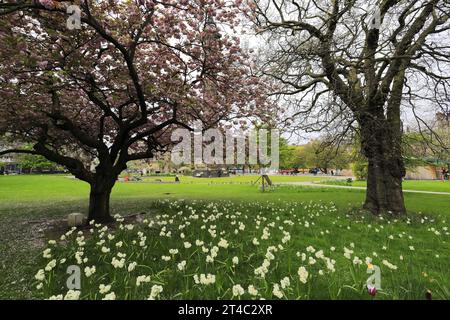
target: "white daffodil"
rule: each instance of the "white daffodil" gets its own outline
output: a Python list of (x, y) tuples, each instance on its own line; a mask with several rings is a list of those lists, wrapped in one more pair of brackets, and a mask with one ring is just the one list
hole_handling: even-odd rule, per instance
[(150, 295), (148, 299), (150, 300), (154, 300), (159, 297), (160, 293), (163, 292), (163, 287), (159, 285), (153, 285), (151, 289), (151, 291)]
[(140, 286), (142, 282), (143, 283), (149, 283), (150, 281), (150, 276), (146, 275), (140, 275), (142, 276), (138, 276), (136, 280), (136, 286)]
[(249, 285), (248, 287), (248, 291), (250, 295), (255, 296), (259, 295), (258, 294), (258, 290), (252, 285)]
[(101, 299), (103, 300), (116, 300), (116, 294), (113, 292), (109, 292), (111, 293), (106, 294), (104, 298)]
[(283, 278), (280, 282), (280, 286), (281, 284), (282, 289), (285, 289), (289, 287), (290, 285), (290, 281), (289, 277), (287, 277)]
[(81, 292), (78, 290), (69, 290), (66, 294), (63, 299), (66, 300), (79, 300), (79, 299)]
[(179, 263), (177, 265), (178, 270), (183, 271), (185, 270), (186, 265), (186, 261), (184, 260)]
[(40, 269), (40, 271), (39, 269), (35, 276), (35, 279), (39, 281), (43, 281), (45, 278), (45, 273), (44, 269)]
[(96, 272), (96, 267), (94, 266), (90, 267), (85, 267), (84, 272), (85, 272), (85, 276), (88, 277), (89, 277)]
[(51, 271), (54, 267), (55, 269), (56, 263), (56, 259), (52, 259), (54, 260), (49, 261), (45, 268), (44, 267), (45, 271)]
[(44, 250), (43, 253), (43, 257), (47, 259), (49, 259), (53, 256), (51, 254), (51, 250), (52, 249), (48, 248)]
[(245, 291), (241, 285), (239, 284), (237, 284), (232, 287), (232, 292), (233, 296), (240, 296), (244, 295)]
[(111, 285), (107, 285), (101, 284), (99, 286), (99, 291), (101, 294), (105, 294), (109, 292), (111, 289)]
[(274, 284), (272, 293), (273, 293), (274, 296), (280, 299), (283, 298), (283, 293), (280, 289), (279, 285), (278, 284)]
[(308, 272), (305, 267), (301, 266), (298, 270), (298, 274), (300, 279), (300, 283), (301, 282), (305, 284), (307, 281), (309, 273)]

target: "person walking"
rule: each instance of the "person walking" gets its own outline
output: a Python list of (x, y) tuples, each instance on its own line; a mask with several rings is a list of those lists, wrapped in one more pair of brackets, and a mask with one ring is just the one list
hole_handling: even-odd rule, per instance
[(443, 166), (441, 170), (442, 176), (442, 180), (444, 181), (448, 179), (448, 170), (446, 170)]

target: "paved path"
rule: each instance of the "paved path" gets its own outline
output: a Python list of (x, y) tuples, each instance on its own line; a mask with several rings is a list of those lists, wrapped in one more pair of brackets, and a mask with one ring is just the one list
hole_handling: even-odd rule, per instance
[[(328, 188), (347, 189), (362, 190), (366, 190), (366, 187), (347, 186), (339, 185), (330, 185), (322, 184), (311, 182), (276, 182), (273, 184), (282, 185), (289, 185), (306, 186), (311, 187)], [(449, 195), (450, 197), (450, 192), (437, 192), (431, 191), (411, 190), (403, 190), (403, 192), (408, 193), (432, 194), (437, 195)]]

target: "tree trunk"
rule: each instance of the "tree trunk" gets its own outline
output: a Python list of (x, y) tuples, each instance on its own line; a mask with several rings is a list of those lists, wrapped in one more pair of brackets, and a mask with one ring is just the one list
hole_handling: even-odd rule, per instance
[(384, 159), (378, 156), (370, 158), (369, 159), (366, 198), (364, 208), (369, 210), (375, 214), (388, 213), (392, 215), (400, 215), (406, 213), (402, 189), (402, 170), (389, 164), (390, 159)]
[(364, 208), (369, 210), (375, 214), (387, 213), (393, 215), (401, 215), (406, 213), (404, 202), (402, 187), (402, 180), (406, 173), (401, 151), (401, 135), (392, 133), (395, 129), (392, 127), (379, 116), (376, 121), (371, 121), (362, 127), (362, 149), (368, 160), (368, 172), (366, 198)]
[(89, 205), (88, 221), (94, 220), (97, 222), (104, 223), (113, 221), (113, 220), (110, 214), (110, 209), (109, 204), (110, 200), (110, 196), (114, 183), (96, 182), (91, 185)]

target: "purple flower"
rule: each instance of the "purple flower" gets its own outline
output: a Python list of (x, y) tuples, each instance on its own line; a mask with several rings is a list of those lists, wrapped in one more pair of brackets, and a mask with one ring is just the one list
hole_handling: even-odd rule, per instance
[(367, 286), (369, 295), (374, 296), (376, 295), (377, 291), (376, 287), (372, 286), (368, 286), (370, 285)]

